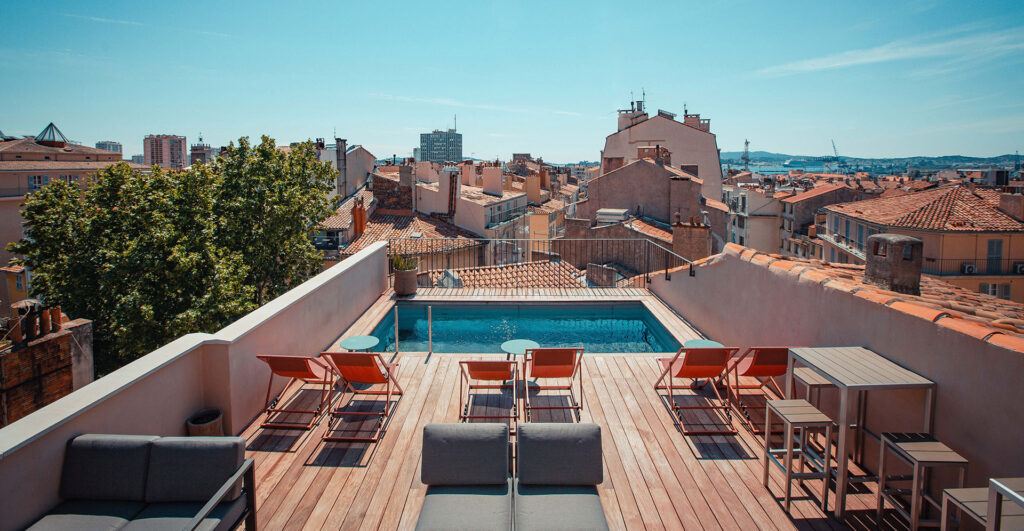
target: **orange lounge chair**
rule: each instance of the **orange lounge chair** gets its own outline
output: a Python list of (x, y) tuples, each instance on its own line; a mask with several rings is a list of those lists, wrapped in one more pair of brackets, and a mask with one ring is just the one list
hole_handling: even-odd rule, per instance
[[(385, 396), (385, 401), (383, 411), (349, 411), (340, 406), (331, 412), (332, 417), (357, 416), (378, 416), (378, 422), (371, 436), (341, 436), (331, 435), (334, 430), (330, 427), (324, 435), (324, 441), (377, 442), (392, 410), (391, 403), (391, 395), (403, 395), (403, 390), (396, 377), (398, 363), (387, 363), (379, 353), (337, 352), (323, 352), (321, 355), (333, 369), (345, 382), (346, 390), (354, 395), (348, 405), (359, 395)], [(384, 385), (386, 389), (356, 389), (352, 384), (369, 385)]]
[[(718, 400), (717, 404), (713, 402), (706, 405), (676, 405), (674, 398), (674, 390), (684, 388), (675, 383), (674, 378), (686, 378), (694, 381), (687, 388), (699, 389), (723, 375), (729, 360), (738, 352), (739, 348), (687, 348), (683, 347), (671, 358), (659, 358), (658, 362), (664, 369), (655, 384), (655, 389), (667, 389), (670, 408), (678, 420), (683, 433), (689, 435), (714, 434), (736, 434), (737, 430), (732, 426), (731, 408), (727, 401), (723, 399), (717, 385), (710, 385)], [(679, 410), (708, 410), (716, 412), (722, 421), (720, 424), (729, 428), (709, 429), (688, 429)], [(729, 392), (729, 380), (725, 379), (727, 396)], [(710, 423), (694, 423), (704, 426), (719, 425)], [(660, 384), (668, 377), (667, 384)], [(705, 379), (703, 383), (698, 380)]]
[[(477, 419), (488, 419), (511, 420), (510, 434), (514, 434), (517, 427), (519, 415), (518, 407), (520, 383), (519, 376), (518, 361), (511, 361), (470, 360), (458, 362), (461, 370), (460, 387), (460, 397), (465, 396), (464, 408), (460, 414), (460, 420)], [(492, 414), (471, 414), (471, 400), (473, 391), (481, 389), (496, 389), (501, 390), (512, 389), (512, 402), (511, 411), (507, 414), (502, 415)], [(499, 382), (497, 383), (475, 383), (477, 382)], [(503, 383), (510, 380), (510, 384)], [(466, 392), (463, 396), (463, 388)]]
[[(572, 410), (579, 421), (583, 406), (582, 377), (581, 362), (584, 352), (583, 348), (538, 348), (526, 350), (525, 356), (524, 378), (543, 379), (551, 378), (568, 379), (568, 383), (564, 385), (535, 385), (534, 389), (538, 391), (551, 390), (568, 390), (570, 402), (569, 406), (535, 406), (531, 404), (529, 388), (524, 391), (525, 410), (527, 422), (531, 421), (532, 410)], [(579, 396), (577, 401), (573, 388), (574, 381), (578, 382)]]
[[(746, 423), (751, 430), (756, 433), (763, 433), (763, 423), (756, 422), (763, 417), (765, 406), (751, 406), (743, 403), (740, 394), (740, 390), (749, 389), (763, 390), (767, 386), (773, 386), (778, 398), (783, 398), (784, 394), (776, 378), (787, 374), (789, 347), (751, 347), (738, 356), (729, 361), (726, 371), (725, 379), (732, 373), (733, 383), (731, 387), (734, 393), (729, 398), (735, 397), (733, 404), (744, 417)], [(758, 378), (759, 384), (739, 384), (740, 376)], [(756, 410), (760, 412), (752, 415), (749, 410)], [(765, 390), (765, 398), (769, 398), (769, 393)]]
[[(257, 358), (267, 363), (271, 371), (265, 404), (266, 419), (261, 423), (260, 428), (308, 430), (318, 422), (321, 414), (328, 409), (333, 401), (335, 374), (331, 367), (321, 360), (313, 357), (277, 355), (257, 355)], [(300, 410), (277, 408), (278, 403), (292, 383), (297, 380), (306, 384), (321, 385), (321, 396), (317, 407), (312, 410)], [(308, 423), (290, 422), (274, 422), (270, 420), (271, 414), (310, 414), (311, 418)], [(290, 379), (280, 393), (271, 398), (272, 384), (275, 375), (282, 376)]]

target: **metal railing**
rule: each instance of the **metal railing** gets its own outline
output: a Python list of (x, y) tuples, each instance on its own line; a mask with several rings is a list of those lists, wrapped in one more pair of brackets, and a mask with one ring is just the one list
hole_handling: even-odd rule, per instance
[(929, 274), (950, 276), (955, 275), (1024, 275), (1024, 259), (996, 258), (990, 259), (986, 258), (940, 259), (925, 258), (922, 265), (922, 272)]
[(526, 205), (508, 210), (494, 211), (489, 211), (487, 212), (485, 228), (489, 229), (501, 224), (511, 221), (526, 214), (527, 210)]
[[(389, 240), (389, 256), (399, 255), (417, 258), (417, 285), (421, 287), (444, 288), (591, 288), (646, 287), (654, 273), (664, 272), (667, 281), (680, 269), (693, 262), (648, 239), (530, 239), (398, 238)], [(394, 279), (394, 264), (389, 260), (389, 278)], [(687, 275), (695, 276), (695, 269), (689, 266)]]

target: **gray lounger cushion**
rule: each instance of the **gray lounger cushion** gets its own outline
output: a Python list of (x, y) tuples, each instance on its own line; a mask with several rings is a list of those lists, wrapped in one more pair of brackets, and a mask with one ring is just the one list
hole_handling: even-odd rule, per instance
[(526, 423), (519, 426), (518, 436), (518, 480), (525, 485), (595, 485), (603, 482), (603, 474), (600, 425), (590, 423), (572, 424), (550, 423)]
[(428, 485), (505, 485), (509, 475), (509, 437), (507, 425), (499, 423), (472, 423), (468, 424), (427, 424), (423, 433), (423, 448), (421, 472), (421, 481)]
[(127, 525), (131, 519), (143, 510), (144, 504), (140, 502), (124, 501), (116, 501), (70, 500), (62, 503), (28, 529), (32, 531), (62, 531), (70, 529), (89, 531), (112, 530), (120, 529)]
[(153, 436), (98, 434), (85, 434), (72, 439), (67, 446), (63, 464), (60, 494), (62, 499), (108, 500), (123, 501), (144, 501), (148, 462), (151, 442), (158, 438)]
[(418, 518), (416, 531), (442, 530), (512, 529), (511, 508), (512, 503), (511, 480), (502, 485), (440, 486), (429, 486)]
[[(205, 504), (198, 502), (193, 503), (157, 503), (149, 505), (125, 527), (125, 530), (172, 530), (179, 531), (185, 528), (186, 524), (198, 513)], [(246, 501), (244, 497), (240, 497), (231, 502), (225, 502), (216, 507), (211, 513), (196, 529), (200, 531), (219, 531), (233, 529), (246, 508)]]
[[(245, 439), (238, 437), (165, 437), (152, 442), (150, 465), (146, 490), (146, 501), (152, 503), (177, 502), (197, 502), (206, 503), (226, 481), (241, 465), (244, 459)], [(239, 484), (225, 500), (233, 500), (239, 496), (241, 489)]]
[(604, 530), (609, 528), (596, 486), (584, 486), (522, 485), (517, 482), (515, 486), (515, 526), (517, 530)]

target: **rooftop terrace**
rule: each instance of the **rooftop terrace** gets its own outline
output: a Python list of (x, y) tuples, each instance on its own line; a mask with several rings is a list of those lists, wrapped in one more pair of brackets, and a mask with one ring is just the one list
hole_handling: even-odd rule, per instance
[[(308, 433), (258, 428), (269, 372), (256, 354), (317, 355), (347, 336), (368, 333), (393, 307), (385, 242), (375, 243), (215, 334), (188, 334), (0, 431), (0, 529), (22, 528), (57, 503), (61, 461), (67, 439), (81, 433), (183, 434), (185, 417), (206, 406), (223, 410), (226, 431), (247, 438), (247, 454), (256, 460), (257, 508), (261, 527), (412, 529), (426, 490), (419, 480), (421, 429), (427, 422), (457, 422), (460, 405), (457, 362), (464, 359), (505, 359), (504, 355), (400, 352), (394, 356), (406, 392), (376, 444), (324, 443), (319, 436), (329, 428), (324, 420)], [(980, 335), (966, 314), (951, 308), (936, 316), (892, 293), (833, 276), (817, 264), (782, 260), (730, 244), (723, 253), (673, 271), (645, 274), (643, 287), (590, 289), (545, 287), (421, 289), (412, 300), (442, 304), (452, 301), (642, 302), (678, 340), (707, 337), (728, 345), (864, 346), (937, 383), (934, 435), (970, 460), (967, 486), (980, 486), (990, 477), (1024, 476), (1017, 426), (1024, 424), (1024, 411), (994, 405), (1024, 403), (1020, 375), (1024, 374), (1024, 339), (1011, 331), (992, 328)], [(651, 387), (658, 375), (657, 354), (615, 353), (583, 356), (583, 420), (600, 424), (603, 434), (604, 482), (598, 487), (604, 512), (613, 529), (668, 528), (737, 528), (792, 529), (873, 528), (874, 482), (857, 483), (848, 497), (846, 519), (838, 521), (817, 508), (819, 480), (805, 481), (805, 489), (795, 488), (792, 511), (784, 512), (780, 499), (782, 474), (772, 471), (770, 491), (761, 486), (761, 438), (741, 428), (737, 435), (683, 435), (666, 406), (666, 396)], [(876, 432), (920, 427), (920, 396), (893, 391), (867, 400), (866, 426)], [(854, 475), (872, 470), (879, 448), (867, 439)], [(472, 403), (475, 409), (501, 408), (510, 399), (495, 393), (488, 399)], [(699, 402), (711, 399), (707, 391), (688, 391), (676, 400)], [(307, 392), (290, 392), (283, 400), (294, 404), (314, 399)], [(825, 392), (821, 409), (834, 416), (835, 396)], [(549, 412), (534, 420), (553, 422), (572, 420)], [(670, 274), (693, 268), (697, 274)], [(884, 528), (902, 527), (889, 519)]]

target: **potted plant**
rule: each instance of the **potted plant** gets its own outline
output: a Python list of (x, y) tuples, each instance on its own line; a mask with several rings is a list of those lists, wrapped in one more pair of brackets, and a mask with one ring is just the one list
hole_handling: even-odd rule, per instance
[(414, 256), (396, 254), (391, 258), (394, 271), (394, 289), (396, 294), (403, 296), (415, 294), (418, 282), (417, 278), (418, 274), (418, 259)]
[(223, 419), (222, 412), (218, 409), (204, 409), (199, 411), (187, 419), (187, 433), (191, 436), (223, 436)]

